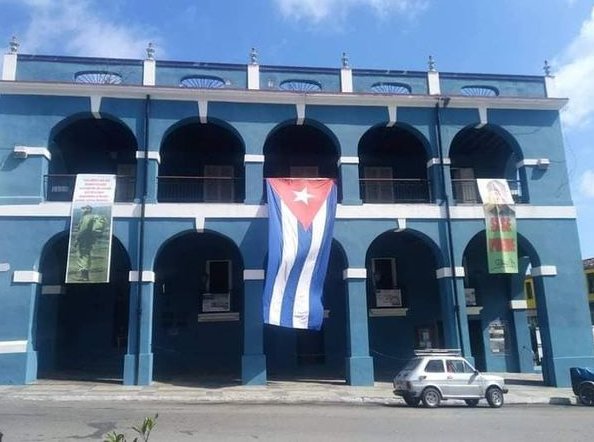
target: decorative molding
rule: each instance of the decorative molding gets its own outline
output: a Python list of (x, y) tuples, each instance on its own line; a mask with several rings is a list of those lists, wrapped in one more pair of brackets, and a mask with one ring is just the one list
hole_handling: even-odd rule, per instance
[(532, 167), (536, 167), (540, 169), (544, 169), (548, 168), (550, 164), (550, 160), (547, 158), (540, 158), (536, 159), (525, 159), (516, 163), (516, 168), (526, 167), (530, 166)]
[(27, 351), (27, 347), (28, 341), (26, 340), (14, 340), (12, 341), (0, 341), (0, 354), (20, 353), (24, 353)]
[(264, 280), (265, 278), (265, 270), (261, 269), (244, 269), (243, 273), (243, 277), (244, 281), (252, 280)]
[(407, 316), (408, 308), (370, 308), (369, 311), (369, 317), (402, 317)]
[(487, 107), (483, 106), (479, 106), (478, 108), (479, 118), (480, 123), (475, 127), (477, 128), (481, 128), (487, 124), (488, 124), (487, 111)]
[[(142, 281), (140, 282), (155, 282), (155, 273), (152, 271), (147, 270), (143, 270), (142, 273)], [(137, 271), (130, 271), (129, 274), (129, 282), (139, 282), (139, 272)]]
[(62, 285), (42, 285), (41, 290), (41, 294), (48, 294), (46, 295), (55, 294), (62, 294), (66, 293), (66, 287)]
[(366, 279), (367, 277), (367, 269), (365, 268), (346, 268), (343, 272), (343, 280), (350, 279)]
[(352, 93), (353, 91), (353, 86), (352, 71), (351, 69), (347, 67), (343, 67), (340, 72), (341, 88), (341, 92), (346, 93)]
[(17, 53), (8, 53), (4, 54), (2, 70), (2, 75), (1, 80), (8, 81), (16, 81), (17, 59)]
[(101, 119), (100, 111), (102, 99), (102, 96), (92, 95), (88, 98), (90, 98), (90, 104), (91, 112), (95, 119)]
[(260, 90), (260, 77), (259, 64), (252, 63), (247, 66), (247, 85), (249, 90)]
[(256, 154), (245, 154), (244, 157), (244, 163), (264, 163), (265, 161), (265, 157), (264, 155)]
[(557, 267), (553, 265), (543, 265), (539, 267), (533, 267), (531, 270), (531, 276), (535, 277), (544, 276), (556, 276), (557, 274)]
[(239, 316), (239, 312), (223, 312), (219, 313), (204, 313), (198, 314), (197, 318), (198, 322), (226, 322), (239, 321), (240, 317)]
[[(440, 158), (436, 157), (429, 159), (426, 164), (427, 168), (429, 168), (433, 166), (441, 164), (441, 162)], [(448, 166), (451, 165), (451, 159), (446, 157), (444, 157), (443, 160), (443, 164)]]
[(195, 217), (195, 228), (197, 232), (201, 233), (204, 231), (205, 223), (205, 218), (203, 217)]
[(296, 109), (297, 117), (296, 124), (298, 125), (302, 125), (304, 124), (305, 114), (305, 103), (303, 102), (299, 102), (297, 103), (296, 104)]
[(341, 156), (338, 161), (338, 165), (339, 167), (344, 164), (353, 164), (358, 165), (360, 160), (358, 156)]
[(395, 232), (401, 232), (405, 230), (406, 228), (406, 218), (398, 218), (396, 221), (397, 226), (395, 230)]
[(23, 157), (34, 156), (43, 156), (49, 161), (51, 161), (51, 153), (47, 147), (35, 147), (31, 146), (15, 145), (12, 151)]
[(15, 270), (13, 274), (13, 283), (31, 283), (40, 284), (42, 279), (42, 274), (36, 271), (21, 271)]
[[(452, 271), (451, 267), (443, 267), (436, 270), (436, 278), (439, 279), (452, 277)], [(456, 266), (458, 267), (455, 267), (455, 276), (458, 278), (462, 278), (465, 276), (465, 272), (464, 267), (460, 266)]]
[(145, 59), (143, 65), (143, 86), (155, 86), (156, 82), (156, 61), (153, 59)]
[[(150, 151), (150, 150), (146, 152), (146, 153), (149, 160), (154, 160), (158, 163), (160, 164), (161, 159), (160, 158), (160, 152), (158, 151)], [(137, 160), (138, 159), (143, 159), (145, 156), (145, 151), (143, 150), (137, 150), (135, 155)]]
[(483, 308), (482, 306), (467, 306), (466, 309), (467, 315), (470, 316), (475, 316), (480, 315), (481, 312)]
[(511, 300), (509, 304), (509, 308), (512, 310), (524, 310), (528, 309), (527, 301), (525, 300)]
[(386, 127), (392, 127), (396, 124), (397, 120), (397, 106), (393, 105), (395, 106), (389, 106), (387, 107), (388, 111), (389, 120), (387, 124), (386, 123)]
[(206, 100), (198, 100), (198, 112), (200, 123), (205, 124), (208, 122), (208, 101)]
[(10, 270), (10, 265), (11, 264), (2, 262), (1, 264), (0, 262), (0, 272), (6, 272)]
[(440, 83), (439, 72), (435, 71), (428, 71), (427, 74), (428, 87), (428, 91), (430, 95), (439, 95), (441, 94), (440, 87)]

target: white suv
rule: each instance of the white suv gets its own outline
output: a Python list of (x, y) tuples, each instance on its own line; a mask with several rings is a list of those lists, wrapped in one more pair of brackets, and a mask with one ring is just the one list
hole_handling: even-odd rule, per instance
[(467, 362), (458, 351), (444, 350), (430, 350), (426, 351), (416, 351), (415, 355), (397, 375), (393, 380), (394, 394), (403, 398), (408, 406), (417, 406), (421, 400), (424, 406), (430, 408), (438, 407), (442, 400), (453, 399), (465, 400), (467, 405), (473, 407), (478, 405), (480, 399), (486, 399), (490, 406), (496, 408), (501, 407), (504, 402), (504, 393), (508, 392), (502, 377), (482, 374)]

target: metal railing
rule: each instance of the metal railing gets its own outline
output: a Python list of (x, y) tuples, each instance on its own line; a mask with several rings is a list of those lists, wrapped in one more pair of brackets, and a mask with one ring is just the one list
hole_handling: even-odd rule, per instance
[[(44, 176), (44, 196), (47, 201), (72, 201), (76, 178), (76, 174), (52, 174)], [(116, 177), (116, 183), (115, 202), (129, 202), (134, 200), (135, 192), (136, 176), (126, 176), (122, 175)]]
[(242, 202), (243, 198), (238, 187), (243, 181), (241, 178), (227, 177), (178, 176), (158, 176), (158, 193), (157, 198), (159, 202), (198, 202), (225, 203)]
[(365, 203), (426, 203), (431, 202), (431, 195), (429, 181), (425, 179), (419, 179), (415, 178), (409, 179), (364, 178), (360, 180), (361, 194), (362, 198)]
[[(475, 179), (452, 179), (452, 188), (454, 200), (458, 204), (480, 204), (482, 203), (477, 183)], [(521, 181), (517, 180), (507, 180), (511, 193), (515, 203), (525, 203), (522, 193)]]

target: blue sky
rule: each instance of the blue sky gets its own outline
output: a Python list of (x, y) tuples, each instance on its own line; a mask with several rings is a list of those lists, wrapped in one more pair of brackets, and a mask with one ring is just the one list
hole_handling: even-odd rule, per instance
[(577, 209), (583, 257), (594, 257), (594, 161), (592, 141), (594, 137), (594, 0), (227, 0), (166, 1), (110, 0), (0, 0), (0, 37), (8, 41), (11, 35), (17, 35), (24, 53), (142, 58), (148, 41), (157, 45), (157, 58), (181, 60), (246, 63), (250, 47), (257, 47), (261, 64), (276, 64), (339, 67), (341, 53), (346, 50), (352, 67), (425, 70), (428, 54), (436, 58), (438, 71), (494, 73), (542, 74), (543, 60), (549, 59), (556, 77), (559, 93), (572, 99), (563, 114), (567, 161), (572, 192)]

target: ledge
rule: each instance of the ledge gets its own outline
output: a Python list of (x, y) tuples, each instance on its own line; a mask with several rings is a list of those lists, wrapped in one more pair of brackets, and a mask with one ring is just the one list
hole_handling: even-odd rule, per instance
[(369, 317), (402, 317), (407, 315), (408, 308), (370, 308), (369, 311)]

